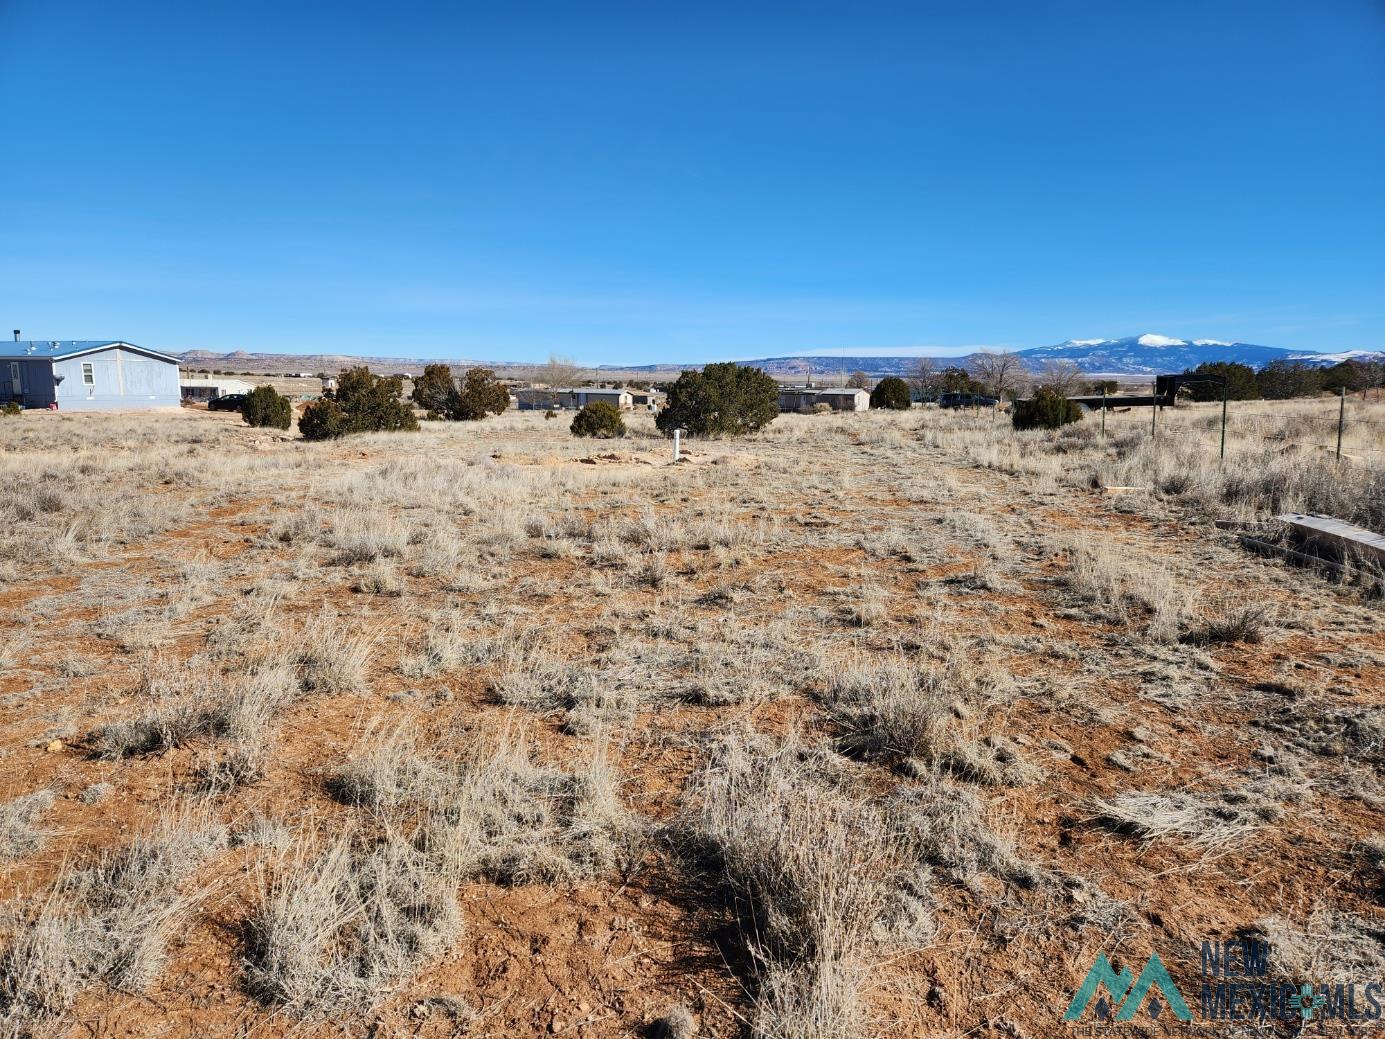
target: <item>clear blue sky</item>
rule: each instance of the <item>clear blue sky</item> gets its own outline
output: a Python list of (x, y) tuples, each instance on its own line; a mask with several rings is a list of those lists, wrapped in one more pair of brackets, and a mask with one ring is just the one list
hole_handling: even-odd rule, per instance
[(1036, 346), (1063, 340), (1155, 332), (1311, 349), (1385, 348), (1385, 0), (1129, 0), (915, 3), (426, 3), (0, 0), (0, 324), (37, 338), (122, 337), (148, 346), (540, 360), (553, 350), (587, 362), (629, 363), (926, 346)]

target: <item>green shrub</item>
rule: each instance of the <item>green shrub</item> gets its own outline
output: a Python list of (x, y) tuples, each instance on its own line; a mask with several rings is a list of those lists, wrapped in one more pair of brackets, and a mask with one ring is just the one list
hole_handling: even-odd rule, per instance
[(426, 411), (440, 416), (448, 412), (451, 399), (455, 392), (455, 386), (451, 370), (448, 365), (439, 363), (427, 365), (422, 375), (414, 381), (413, 398), (416, 405)]
[(299, 419), (299, 429), (304, 438), (310, 440), (320, 440), (340, 438), (350, 431), (348, 414), (333, 400), (324, 398), (306, 405)]
[(587, 404), (575, 416), (570, 426), (571, 433), (575, 436), (607, 439), (624, 436), (627, 432), (619, 409), (610, 403), (597, 401)]
[(253, 427), (272, 427), (286, 430), (290, 427), (292, 419), (292, 407), (289, 398), (278, 393), (272, 386), (262, 385), (254, 388), (247, 396), (242, 411), (245, 422)]
[(453, 392), (448, 401), (447, 414), (450, 419), (471, 421), (483, 419), (488, 414), (500, 414), (507, 409), (509, 402), (509, 390), (496, 380), (492, 370), (478, 367), (467, 370), (463, 377), (460, 389)]
[(12, 400), (7, 402), (0, 410), (0, 412), (7, 416), (16, 416), (21, 414), (23, 409), (18, 402)]
[(742, 435), (756, 431), (771, 422), (778, 415), (778, 384), (763, 371), (729, 362), (706, 365), (700, 372), (682, 372), (668, 390), (667, 405), (656, 418), (656, 428), (668, 435), (681, 426), (694, 436), (716, 437)]
[(336, 391), (328, 391), (321, 400), (308, 405), (299, 421), (299, 428), (305, 438), (312, 440), (334, 439), (355, 432), (417, 430), (418, 422), (411, 407), (401, 401), (402, 383), (401, 378), (376, 376), (362, 365), (341, 373)]
[(1039, 388), (1033, 397), (1027, 400), (1017, 400), (1012, 407), (1012, 422), (1015, 429), (1020, 430), (1040, 428), (1051, 430), (1082, 419), (1082, 410), (1079, 405), (1069, 400), (1058, 390), (1045, 386)]
[[(1205, 375), (1226, 379), (1225, 394), (1230, 401), (1259, 399), (1261, 395), (1254, 369), (1246, 365), (1233, 362), (1206, 362), (1184, 372), (1184, 375), (1198, 376)], [(1186, 385), (1185, 389), (1194, 401), (1220, 401), (1223, 396), (1223, 387), (1216, 383), (1193, 382)]]
[(870, 393), (870, 407), (894, 410), (908, 410), (911, 406), (911, 396), (907, 383), (899, 377), (890, 376), (881, 380)]

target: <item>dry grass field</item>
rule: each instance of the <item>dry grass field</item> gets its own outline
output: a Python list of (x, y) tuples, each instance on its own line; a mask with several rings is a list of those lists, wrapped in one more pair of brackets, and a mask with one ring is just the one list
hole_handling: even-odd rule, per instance
[(1155, 950), (1195, 1000), (1200, 942), (1250, 932), (1270, 938), (1275, 976), (1292, 980), (1385, 974), (1385, 625), (1370, 574), (1335, 580), (1244, 551), (1234, 535), (1287, 508), (1325, 511), (1385, 531), (1385, 403), (1351, 401), (1346, 467), (1334, 467), (1336, 401), (1235, 404), (1226, 466), (1217, 464), (1216, 407), (1178, 408), (1150, 441), (1147, 411), (1088, 419), (1060, 433), (1017, 433), (989, 414), (923, 412), (783, 417), (748, 441), (694, 442), (684, 463), (640, 416), (626, 441), (579, 442), (537, 412), (314, 445), (205, 411), (142, 417), (32, 414), (0, 421), (0, 726), (0, 1034), (18, 1036), (752, 1036), (770, 1039), (1069, 1035), (1060, 1016), (1098, 951), (1135, 970)]

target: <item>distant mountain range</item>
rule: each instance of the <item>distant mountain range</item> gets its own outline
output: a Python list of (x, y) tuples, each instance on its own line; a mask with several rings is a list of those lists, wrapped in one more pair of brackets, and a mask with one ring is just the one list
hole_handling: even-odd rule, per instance
[[(1359, 350), (1331, 353), (1295, 351), (1283, 348), (1210, 339), (1181, 339), (1151, 333), (1118, 339), (1075, 339), (1054, 345), (1014, 351), (1031, 371), (1040, 372), (1048, 361), (1069, 361), (1089, 374), (1140, 376), (1178, 372), (1207, 362), (1232, 361), (1258, 368), (1278, 359), (1328, 367), (1347, 359), (1385, 361), (1385, 352)], [(352, 365), (367, 364), (376, 372), (418, 374), (429, 359), (362, 357), (332, 354), (296, 355), (242, 352), (219, 354), (203, 351), (189, 351), (179, 356), (185, 366), (263, 373), (336, 371)], [(796, 355), (741, 361), (737, 363), (762, 369), (779, 379), (830, 378), (862, 370), (872, 378), (913, 373), (920, 357), (864, 354), (858, 356)], [(641, 366), (600, 365), (587, 370), (606, 378), (627, 377), (673, 378), (680, 371), (701, 366), (692, 364), (667, 363)], [(449, 359), (451, 366), (485, 365), (506, 376), (534, 369), (537, 365)], [(935, 365), (969, 367), (981, 354), (934, 358)]]
[[(1203, 363), (1225, 361), (1241, 363), (1258, 368), (1277, 360), (1292, 360), (1301, 363), (1328, 366), (1347, 359), (1385, 360), (1385, 353), (1360, 350), (1337, 353), (1312, 353), (1246, 343), (1203, 339), (1183, 340), (1153, 333), (1123, 338), (1070, 340), (1060, 344), (1014, 351), (1028, 369), (1038, 374), (1049, 361), (1069, 361), (1090, 374), (1143, 376), (1179, 372)], [(815, 375), (825, 376), (862, 371), (875, 378), (891, 375), (907, 375), (916, 369), (919, 357), (865, 356), (806, 356), (757, 359), (741, 363), (762, 368), (776, 377), (804, 376), (810, 368)], [(937, 366), (970, 367), (981, 354), (932, 359)]]

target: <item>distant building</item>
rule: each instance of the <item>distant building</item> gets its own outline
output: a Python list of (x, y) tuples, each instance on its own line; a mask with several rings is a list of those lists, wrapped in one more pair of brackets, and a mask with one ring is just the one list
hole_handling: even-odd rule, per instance
[(241, 380), (225, 377), (213, 376), (209, 377), (184, 377), (180, 383), (181, 395), (183, 400), (203, 401), (234, 393), (249, 393), (253, 388), (250, 384)]
[(630, 391), (633, 408), (656, 411), (663, 407), (666, 402), (666, 394), (658, 391)]
[(519, 410), (547, 410), (551, 408), (579, 409), (587, 404), (602, 401), (623, 410), (629, 410), (634, 406), (631, 392), (622, 389), (600, 388), (555, 388), (551, 389), (527, 389), (516, 392)]
[(835, 411), (854, 412), (869, 410), (870, 392), (857, 388), (805, 388), (787, 387), (781, 389), (779, 395), (779, 411), (784, 412), (805, 412), (814, 410), (818, 404), (826, 404)]
[(0, 346), (0, 404), (13, 401), (30, 408), (48, 408), (55, 405), (62, 410), (108, 410), (178, 406), (180, 399), (178, 358), (120, 341), (18, 341)]

